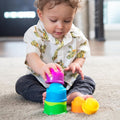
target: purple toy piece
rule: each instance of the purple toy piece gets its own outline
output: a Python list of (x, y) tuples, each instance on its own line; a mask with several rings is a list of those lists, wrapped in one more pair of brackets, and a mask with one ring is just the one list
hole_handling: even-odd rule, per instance
[(50, 77), (46, 74), (47, 79), (46, 82), (48, 84), (55, 83), (59, 83), (64, 84), (64, 75), (58, 68), (58, 71), (56, 73), (51, 67), (50, 71), (52, 76)]

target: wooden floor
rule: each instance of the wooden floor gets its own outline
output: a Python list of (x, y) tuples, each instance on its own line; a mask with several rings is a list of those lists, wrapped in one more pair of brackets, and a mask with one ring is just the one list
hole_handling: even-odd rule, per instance
[[(116, 40), (112, 41), (111, 40), (107, 40), (104, 42), (93, 40), (89, 40), (89, 42), (91, 50), (91, 55), (94, 56), (120, 56), (120, 40)], [(25, 43), (21, 41), (22, 39), (21, 37), (20, 40), (15, 41), (15, 40), (4, 41), (4, 40), (0, 42), (0, 57), (25, 57), (25, 52), (26, 50)]]
[(103, 42), (94, 40), (90, 40), (89, 42), (91, 50), (91, 55), (94, 56), (120, 56), (120, 40), (107, 40)]

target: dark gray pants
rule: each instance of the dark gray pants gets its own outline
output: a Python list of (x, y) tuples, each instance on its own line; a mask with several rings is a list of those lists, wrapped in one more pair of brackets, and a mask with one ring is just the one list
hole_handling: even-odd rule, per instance
[[(44, 91), (45, 93), (46, 89), (40, 82), (39, 84), (38, 80), (31, 74), (23, 76), (17, 80), (15, 88), (17, 93), (24, 97), (26, 99), (34, 102), (38, 102), (42, 103), (43, 102), (42, 99), (42, 95)], [(71, 87), (67, 92), (67, 94), (69, 94), (73, 92), (79, 92), (83, 94), (93, 95), (92, 94), (94, 93), (95, 87), (95, 83), (90, 77), (86, 76), (84, 76), (84, 80), (82, 80), (80, 75), (79, 75), (72, 86)], [(67, 85), (67, 83), (65, 83), (64, 86), (65, 88)]]

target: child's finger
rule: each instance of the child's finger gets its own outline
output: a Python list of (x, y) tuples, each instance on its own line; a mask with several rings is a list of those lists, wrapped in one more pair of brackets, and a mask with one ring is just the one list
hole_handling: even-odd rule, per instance
[(84, 80), (84, 74), (81, 75), (82, 80)]
[(75, 67), (73, 65), (72, 72), (73, 73), (75, 73)]
[(81, 77), (83, 81), (84, 79), (84, 75), (81, 69), (80, 68), (78, 72), (79, 72), (80, 75), (81, 73)]
[(42, 77), (46, 82), (47, 78), (46, 80), (46, 75), (44, 75), (46, 74), (42, 75)]
[(53, 68), (56, 73), (58, 70), (59, 69), (55, 66), (51, 67)]
[(82, 80), (84, 80), (84, 75), (82, 71), (81, 70), (81, 74), (80, 72)]
[(56, 64), (57, 63), (50, 63), (48, 67), (49, 67), (50, 70), (52, 68), (56, 73), (58, 70), (59, 68), (59, 71), (61, 66)]
[(64, 71), (68, 71), (69, 69), (69, 67), (68, 67), (64, 69)]
[(62, 67), (58, 64), (56, 64), (57, 69), (59, 69), (62, 73), (63, 71)]
[(46, 73), (50, 78), (52, 76), (50, 70), (48, 69), (46, 69), (45, 73), (43, 74), (43, 78), (46, 82)]

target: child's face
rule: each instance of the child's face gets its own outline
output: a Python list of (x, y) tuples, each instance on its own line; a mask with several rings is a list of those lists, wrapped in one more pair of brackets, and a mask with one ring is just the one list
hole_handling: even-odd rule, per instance
[(37, 10), (38, 14), (39, 17), (41, 21), (42, 21), (47, 32), (51, 34), (51, 35), (59, 40), (63, 39), (63, 38), (69, 31), (72, 25), (72, 24), (76, 10), (77, 9), (74, 9), (68, 5), (64, 3), (62, 3), (57, 5), (51, 9), (49, 9), (49, 3), (45, 5), (43, 10), (41, 12), (39, 9)]

